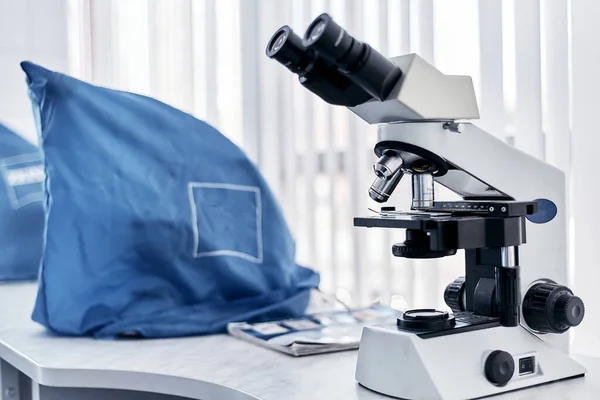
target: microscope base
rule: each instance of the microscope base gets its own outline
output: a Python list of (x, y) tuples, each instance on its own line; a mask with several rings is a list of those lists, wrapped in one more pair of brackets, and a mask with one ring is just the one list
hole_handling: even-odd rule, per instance
[[(459, 400), (474, 399), (516, 390), (560, 380), (582, 376), (587, 372), (585, 368), (573, 360), (566, 354), (550, 346), (522, 327), (509, 328), (498, 327), (424, 339), (414, 334), (397, 330), (395, 326), (371, 326), (363, 329), (356, 370), (356, 380), (362, 385), (374, 391), (394, 397), (412, 400)], [(487, 357), (495, 350), (507, 351), (514, 360), (514, 374), (505, 386), (496, 386), (487, 380), (484, 370)], [(520, 365), (528, 372), (530, 368), (519, 361), (531, 364), (534, 372), (519, 373)]]

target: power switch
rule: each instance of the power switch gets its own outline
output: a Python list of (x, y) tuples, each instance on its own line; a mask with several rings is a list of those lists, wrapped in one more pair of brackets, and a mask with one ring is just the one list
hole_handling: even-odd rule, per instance
[(524, 375), (533, 374), (535, 371), (535, 357), (531, 356), (533, 357), (527, 357), (519, 359), (519, 376)]

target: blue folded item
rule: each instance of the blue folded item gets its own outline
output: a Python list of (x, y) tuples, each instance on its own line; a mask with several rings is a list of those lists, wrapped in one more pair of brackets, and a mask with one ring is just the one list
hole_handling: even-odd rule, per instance
[(47, 222), (45, 249), (33, 319), (55, 332), (70, 335), (168, 337), (224, 332), (227, 322), (268, 320), (302, 315), (307, 307), (311, 290), (319, 285), (318, 273), (295, 264), (295, 245), (276, 200), (256, 167), (238, 147), (209, 125), (189, 115), (148, 97), (96, 87), (25, 61), (22, 66), (27, 75), (31, 98), (38, 120), (46, 170)]
[(0, 124), (0, 199), (0, 281), (32, 280), (37, 277), (42, 251), (43, 232), (44, 226), (43, 192), (42, 185), (44, 178), (44, 172), (39, 149), (12, 131)]

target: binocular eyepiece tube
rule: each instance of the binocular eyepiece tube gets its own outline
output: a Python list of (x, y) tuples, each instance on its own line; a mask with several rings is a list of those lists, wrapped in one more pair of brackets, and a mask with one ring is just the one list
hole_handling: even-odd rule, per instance
[(273, 36), (266, 47), (266, 55), (270, 58), (274, 59), (299, 76), (300, 83), (306, 88), (330, 104), (351, 107), (364, 103), (372, 98), (368, 93), (319, 56), (312, 50), (305, 47), (302, 38), (295, 34), (289, 26), (282, 26)]
[(303, 38), (296, 35), (290, 27), (286, 25), (277, 30), (268, 43), (265, 55), (276, 60), (294, 73), (299, 75), (301, 84), (330, 104), (353, 107), (374, 99), (381, 101), (386, 99), (402, 75), (401, 69), (367, 44), (354, 39), (327, 14), (322, 14), (311, 23)]
[(312, 49), (329, 63), (334, 66), (356, 84), (361, 87), (373, 97), (381, 101), (385, 100), (402, 75), (401, 69), (367, 44), (359, 41), (350, 35), (325, 12), (319, 16), (311, 23), (304, 36), (303, 43), (308, 49)]

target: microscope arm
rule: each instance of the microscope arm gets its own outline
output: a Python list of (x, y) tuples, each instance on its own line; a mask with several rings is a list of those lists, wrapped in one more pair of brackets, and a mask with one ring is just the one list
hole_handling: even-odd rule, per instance
[[(499, 196), (507, 199), (528, 200), (543, 198), (551, 199), (558, 207), (565, 190), (565, 177), (562, 171), (514, 147), (469, 123), (458, 123), (460, 133), (444, 127), (449, 125), (441, 122), (403, 122), (405, 123), (383, 124), (378, 126), (378, 143), (390, 141), (401, 142), (423, 149), (442, 158), (454, 168), (443, 176), (435, 177), (436, 181), (464, 197), (482, 198)], [(496, 189), (490, 196), (490, 188)]]

